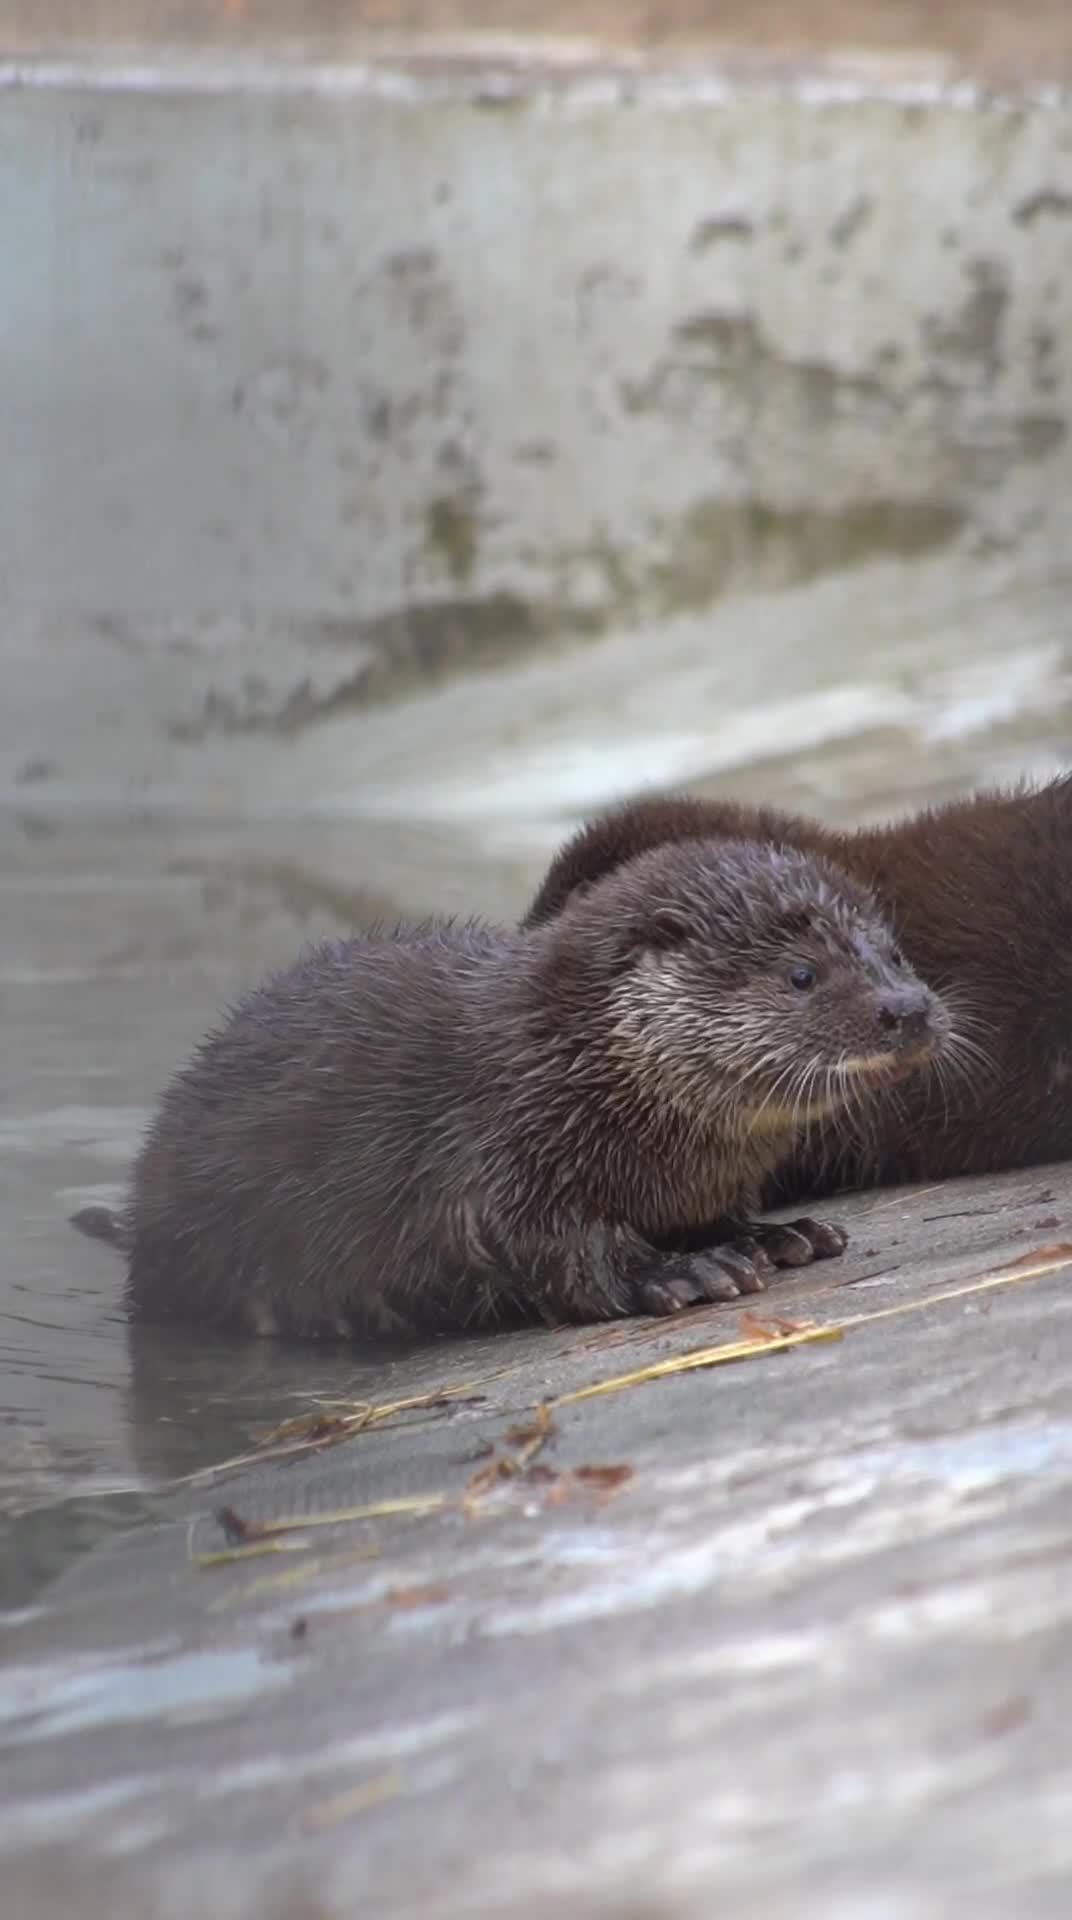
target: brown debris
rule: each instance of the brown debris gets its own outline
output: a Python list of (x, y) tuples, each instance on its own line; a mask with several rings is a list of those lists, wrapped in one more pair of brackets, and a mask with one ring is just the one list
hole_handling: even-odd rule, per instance
[(510, 1460), (498, 1457), (494, 1457), (484, 1465), (475, 1469), (466, 1486), (465, 1503), (467, 1508), (471, 1500), (488, 1492), (498, 1481), (509, 1477), (513, 1469)]
[[(1006, 1267), (1001, 1274), (986, 1276), (983, 1284), (999, 1285), (1006, 1270), (1012, 1275), (1017, 1274), (1024, 1278), (1035, 1277), (1036, 1271), (1040, 1274), (1057, 1270), (1062, 1266), (1072, 1264), (1072, 1243), (1057, 1243), (1034, 1248), (1006, 1263)], [(1029, 1268), (1031, 1272), (1021, 1273), (1024, 1268)]]
[(322, 1413), (317, 1415), (301, 1415), (282, 1422), (265, 1437), (266, 1443), (300, 1439), (312, 1447), (346, 1437), (353, 1429), (348, 1415)]
[(390, 1589), (386, 1595), (386, 1605), (400, 1611), (413, 1611), (428, 1607), (434, 1607), (449, 1603), (450, 1594), (445, 1587), (429, 1584)]
[(771, 1313), (762, 1321), (749, 1311), (745, 1310), (738, 1315), (738, 1322), (742, 1335), (751, 1340), (767, 1343), (789, 1336), (810, 1333), (818, 1324), (811, 1320), (795, 1320)]
[(634, 1475), (634, 1468), (624, 1464), (581, 1466), (573, 1471), (573, 1479), (585, 1486), (590, 1486), (600, 1491), (609, 1492), (616, 1490)]
[(981, 1718), (980, 1732), (989, 1737), (998, 1737), (1008, 1732), (1016, 1730), (1030, 1719), (1033, 1707), (1027, 1696), (1011, 1696), (991, 1709)]
[(262, 1523), (247, 1521), (232, 1506), (224, 1506), (217, 1510), (214, 1516), (223, 1533), (226, 1540), (230, 1546), (246, 1545), (266, 1538), (272, 1529)]
[(266, 1447), (299, 1440), (307, 1448), (316, 1448), (352, 1437), (369, 1427), (380, 1425), (404, 1412), (450, 1410), (457, 1406), (485, 1404), (485, 1394), (468, 1392), (459, 1389), (441, 1388), (388, 1403), (355, 1402), (347, 1406), (294, 1416), (280, 1423), (263, 1436)]
[(468, 1512), (473, 1501), (504, 1481), (532, 1473), (535, 1456), (557, 1436), (546, 1402), (540, 1403), (531, 1422), (517, 1425), (509, 1429), (504, 1437), (504, 1444), (515, 1449), (512, 1453), (495, 1453), (473, 1472), (468, 1483), (463, 1504)]
[(555, 1476), (555, 1484), (548, 1493), (545, 1504), (552, 1506), (561, 1505), (580, 1495), (595, 1496), (601, 1505), (633, 1476), (635, 1469), (623, 1464), (582, 1466)]
[(517, 1449), (513, 1470), (520, 1471), (528, 1465), (542, 1448), (554, 1439), (555, 1431), (546, 1403), (539, 1403), (534, 1420), (526, 1425), (519, 1425), (509, 1429), (505, 1437), (506, 1444)]
[(262, 1436), (258, 1450), (227, 1459), (177, 1479), (175, 1485), (196, 1485), (210, 1482), (231, 1471), (270, 1460), (297, 1458), (354, 1437), (368, 1428), (381, 1425), (409, 1412), (435, 1410), (452, 1410), (455, 1406), (481, 1404), (486, 1396), (473, 1390), (517, 1370), (513, 1363), (475, 1379), (384, 1403), (357, 1402), (325, 1407), (286, 1420)]
[(742, 1337), (747, 1340), (767, 1344), (778, 1337), (778, 1332), (764, 1325), (749, 1311), (745, 1310), (738, 1315), (738, 1325)]

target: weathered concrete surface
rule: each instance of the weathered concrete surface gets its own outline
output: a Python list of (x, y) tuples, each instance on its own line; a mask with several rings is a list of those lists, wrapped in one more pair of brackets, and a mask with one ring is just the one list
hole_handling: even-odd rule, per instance
[(239, 54), (42, 61), (8, 69), (0, 153), (0, 217), (9, 240), (0, 288), (6, 370), (0, 450), (0, 575), (4, 596), (0, 797), (41, 814), (179, 812), (247, 819), (458, 821), (504, 858), (552, 841), (570, 813), (640, 781), (703, 780), (750, 765), (820, 809), (838, 803), (841, 747), (867, 758), (875, 807), (952, 744), (966, 781), (1056, 754), (1067, 740), (1069, 626), (1064, 502), (1072, 485), (1072, 333), (1063, 321), (1072, 265), (1072, 121), (1060, 91), (997, 92), (882, 66), (848, 80), (801, 64), (751, 78), (701, 60), (669, 67), (548, 52), (274, 60), (248, 49)]
[(1072, 27), (1064, 0), (1030, 0), (1013, 11), (1001, 0), (943, 0), (939, 8), (924, 0), (658, 0), (476, 0), (290, 0), (131, 0), (5, 0), (3, 27), (7, 45), (28, 48), (122, 42), (142, 48), (183, 42), (220, 47), (313, 45), (335, 55), (392, 36), (457, 45), (521, 35), (538, 43), (641, 49), (647, 58), (659, 50), (729, 50), (776, 58), (859, 51), (916, 58), (929, 51), (1000, 76), (1053, 78), (1072, 68)]
[[(714, 1308), (680, 1323), (447, 1344), (387, 1363), (362, 1391), (382, 1399), (484, 1376), (482, 1403), (426, 1413), (286, 1467), (256, 1467), (176, 1494), (160, 1520), (83, 1560), (7, 1635), (0, 1695), (0, 1842), (6, 1913), (15, 1916), (288, 1916), (531, 1914), (838, 1916), (1066, 1916), (1072, 1870), (1067, 1731), (1072, 1702), (1068, 1510), (1072, 1483), (1072, 1306), (1067, 1271), (948, 1301), (938, 1294), (1046, 1247), (1072, 1257), (1072, 1174), (1047, 1168), (1008, 1179), (851, 1201), (852, 1257), (786, 1283), (766, 1306), (823, 1321), (916, 1302), (922, 1309), (851, 1328), (840, 1341), (639, 1386), (562, 1409), (541, 1464), (560, 1476), (595, 1463), (631, 1469), (613, 1494), (537, 1475), (463, 1507), (475, 1459), (542, 1399), (737, 1332), (737, 1315)], [(188, 1557), (220, 1542), (211, 1511), (225, 1500), (251, 1520), (418, 1494), (443, 1494), (441, 1511), (347, 1524), (305, 1535), (306, 1551), (205, 1570)]]

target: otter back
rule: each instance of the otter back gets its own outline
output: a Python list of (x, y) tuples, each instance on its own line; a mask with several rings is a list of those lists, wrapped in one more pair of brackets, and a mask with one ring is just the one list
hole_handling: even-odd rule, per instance
[(849, 1187), (977, 1173), (1066, 1158), (1072, 1149), (1072, 779), (1067, 776), (1037, 790), (986, 792), (885, 827), (840, 835), (799, 817), (684, 797), (635, 802), (601, 817), (580, 831), (555, 859), (527, 916), (527, 924), (547, 924), (572, 898), (653, 848), (702, 838), (749, 835), (827, 856), (876, 892), (917, 972), (940, 992), (954, 1024), (939, 1070), (877, 1094), (864, 1116), (844, 1116), (803, 1140), (767, 1190), (769, 1199), (782, 1200)]

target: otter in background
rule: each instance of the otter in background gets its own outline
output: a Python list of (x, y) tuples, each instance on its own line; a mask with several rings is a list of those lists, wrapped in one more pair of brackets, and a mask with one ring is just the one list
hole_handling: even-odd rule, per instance
[(840, 1230), (804, 1221), (789, 1229), (756, 1226), (744, 1217), (764, 1179), (786, 1156), (801, 1130), (865, 1108), (875, 1089), (940, 1055), (948, 1021), (940, 1002), (904, 963), (867, 890), (823, 861), (793, 850), (723, 840), (658, 846), (565, 903), (546, 925), (522, 931), (440, 923), (324, 945), (247, 997), (169, 1085), (134, 1169), (129, 1204), (118, 1220), (96, 1208), (74, 1220), (128, 1253), (128, 1304), (138, 1317), (186, 1319), (270, 1333), (335, 1336), (488, 1325), (514, 1320), (581, 1321), (676, 1308), (759, 1290), (772, 1267), (842, 1250)]
[(840, 1189), (981, 1173), (1065, 1158), (1072, 1153), (1072, 776), (1041, 787), (987, 792), (878, 828), (842, 833), (790, 814), (686, 797), (641, 800), (613, 809), (578, 832), (556, 857), (525, 919), (526, 926), (545, 925), (590, 886), (658, 847), (741, 835), (833, 860), (876, 893), (914, 969), (941, 995), (954, 1025), (936, 1072), (877, 1093), (867, 1109), (808, 1135), (766, 1189), (767, 1204)]

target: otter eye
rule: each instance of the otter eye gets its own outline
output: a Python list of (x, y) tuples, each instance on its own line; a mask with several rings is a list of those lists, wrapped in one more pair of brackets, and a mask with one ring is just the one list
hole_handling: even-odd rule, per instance
[(811, 990), (817, 984), (817, 972), (813, 966), (805, 964), (799, 964), (790, 969), (789, 980), (794, 989), (802, 992)]

